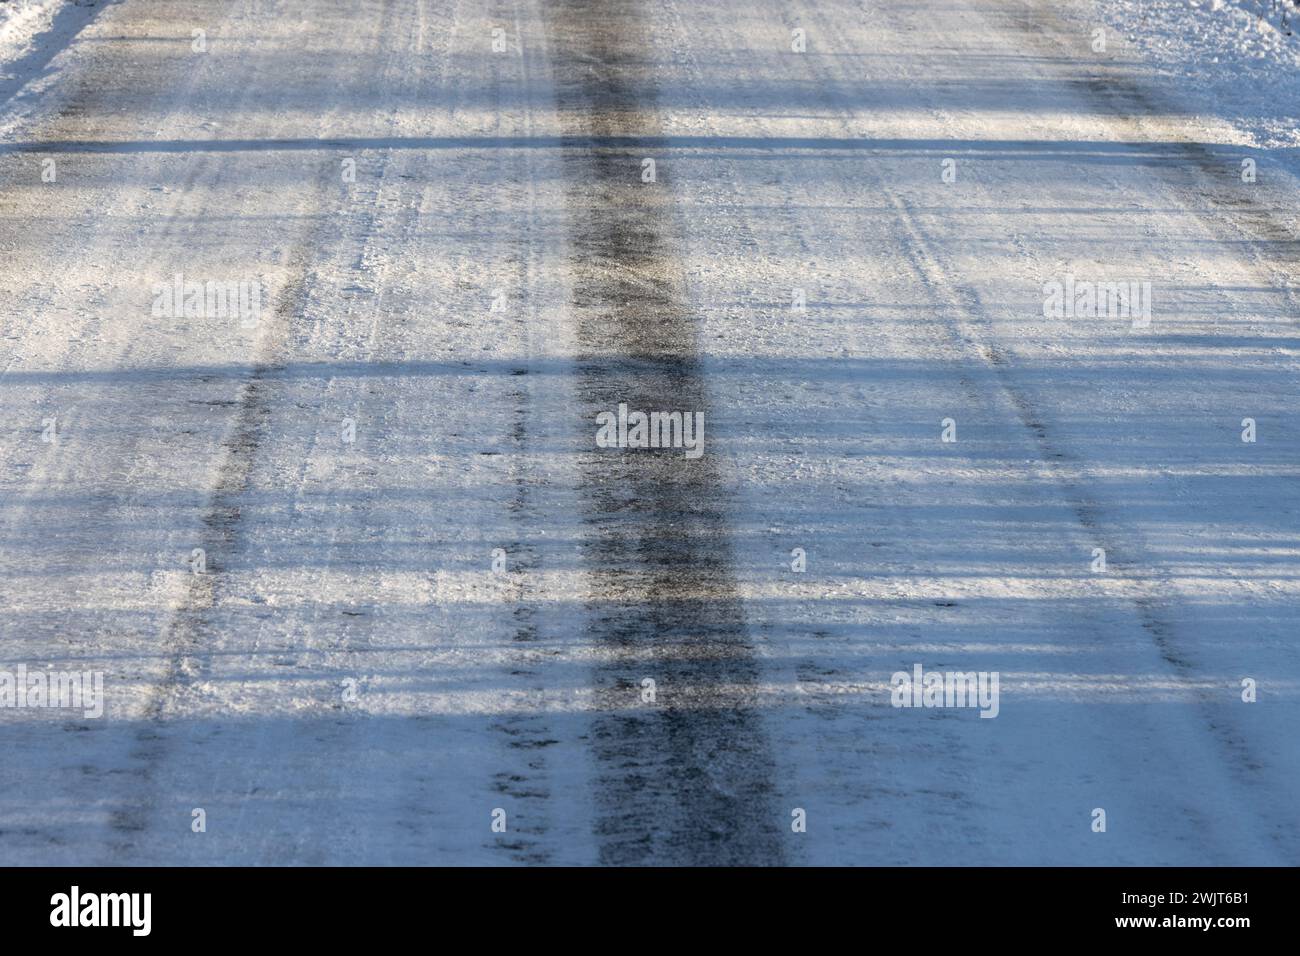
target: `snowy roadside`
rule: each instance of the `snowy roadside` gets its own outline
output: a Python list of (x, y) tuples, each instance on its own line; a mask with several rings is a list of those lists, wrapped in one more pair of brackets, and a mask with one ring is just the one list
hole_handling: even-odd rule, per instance
[(107, 0), (0, 0), (0, 137), (7, 138), (12, 131), (38, 110), (47, 111), (55, 107), (59, 99), (55, 59), (86, 24), (108, 4)]
[[(1300, 169), (1294, 150), (1300, 146), (1300, 126), (1296, 121), (1296, 106), (1300, 101), (1300, 33), (1285, 34), (1280, 28), (1282, 11), (1289, 5), (1257, 0), (1098, 0), (1096, 7), (1099, 19), (1122, 36), (1125, 44), (1142, 60), (1152, 79), (1172, 95), (1195, 107), (1194, 114), (1209, 122), (1216, 119), (1233, 127), (1240, 135), (1239, 144), (1270, 151), (1270, 158), (1285, 163), (1294, 172)], [(1300, 24), (1300, 8), (1292, 9), (1291, 30)]]
[(29, 49), (35, 37), (48, 29), (55, 15), (59, 9), (69, 4), (71, 0), (0, 0), (0, 62), (7, 65)]

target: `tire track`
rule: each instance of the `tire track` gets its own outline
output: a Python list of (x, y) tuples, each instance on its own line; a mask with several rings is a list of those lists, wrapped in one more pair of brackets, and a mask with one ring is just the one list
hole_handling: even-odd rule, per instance
[[(156, 818), (158, 797), (153, 781), (155, 767), (165, 758), (169, 747), (162, 727), (188, 685), (202, 678), (204, 667), (203, 649), (216, 637), (209, 613), (218, 604), (221, 572), (234, 564), (240, 551), (241, 503), (275, 406), (274, 396), (281, 381), (276, 375), (286, 368), (292, 328), (304, 306), (315, 222), (309, 219), (308, 235), (299, 240), (287, 264), (288, 281), (278, 295), (256, 359), (238, 392), (232, 422), (222, 446), (222, 458), (209, 504), (202, 516), (202, 546), (206, 553), (206, 573), (192, 575), (162, 641), (166, 658), (165, 670), (152, 691), (137, 738), (135, 777), (140, 791), (113, 811), (111, 827), (124, 838), (119, 850), (129, 850), (135, 843), (131, 835), (145, 831)], [(317, 200), (323, 198), (323, 187), (317, 186)]]
[[(735, 581), (728, 539), (728, 499), (706, 439), (704, 457), (688, 461), (680, 449), (596, 449), (583, 457), (583, 492), (590, 502), (583, 548), (593, 597), (589, 604), (598, 656), (594, 678), (597, 713), (592, 730), (597, 792), (596, 830), (601, 864), (757, 864), (782, 862), (778, 817), (771, 806), (772, 759), (756, 707), (758, 674)], [(696, 346), (696, 321), (685, 305), (685, 279), (674, 249), (679, 231), (665, 184), (641, 182), (641, 159), (623, 137), (658, 137), (650, 28), (630, 1), (567, 0), (546, 7), (548, 43), (553, 54), (561, 122), (567, 139), (564, 154), (570, 212), (569, 252), (580, 353), (577, 364), (581, 425), (595, 438), (595, 415), (624, 403), (633, 410), (703, 412), (708, 430), (706, 385)], [(642, 704), (642, 679), (656, 681), (656, 699)]]

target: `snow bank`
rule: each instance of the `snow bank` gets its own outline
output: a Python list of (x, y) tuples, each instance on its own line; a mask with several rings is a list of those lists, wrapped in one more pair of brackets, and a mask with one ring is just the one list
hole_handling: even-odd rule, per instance
[[(1195, 101), (1201, 111), (1210, 110), (1243, 133), (1245, 144), (1264, 149), (1292, 148), (1300, 145), (1300, 125), (1296, 121), (1296, 108), (1300, 101), (1300, 34), (1283, 32), (1283, 12), (1290, 12), (1290, 31), (1300, 28), (1300, 9), (1285, 0), (1103, 0), (1096, 6), (1104, 22), (1123, 35), (1139, 56), (1189, 101)], [(1292, 169), (1300, 168), (1295, 159), (1291, 158)]]
[(56, 16), (61, 9), (72, 4), (72, 0), (0, 0), (0, 70), (6, 79), (13, 78), (7, 69), (30, 50), (35, 37), (50, 30)]

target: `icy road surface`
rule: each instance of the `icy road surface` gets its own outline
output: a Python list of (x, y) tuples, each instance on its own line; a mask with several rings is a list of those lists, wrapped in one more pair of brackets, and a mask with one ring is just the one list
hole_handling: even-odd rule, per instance
[[(1254, 96), (1203, 101), (1178, 73), (1234, 67), (1179, 59), (1182, 28), (1239, 30), (1227, 13), (1165, 4), (1140, 21), (1131, 2), (600, 0), (123, 0), (90, 6), (46, 0), (0, 21), (0, 852), (4, 864), (680, 864), (1280, 864), (1300, 861), (1300, 447), (1294, 159), (1243, 130)], [(618, 409), (704, 413), (703, 453), (598, 446), (597, 417)], [(998, 674), (995, 708), (895, 707), (891, 675), (923, 671)], [(103, 674), (104, 715), (17, 701), (18, 670)], [(255, 315), (188, 313), (167, 293), (176, 279), (256, 290)], [(1051, 313), (1048, 289), (1123, 282), (1137, 314)]]

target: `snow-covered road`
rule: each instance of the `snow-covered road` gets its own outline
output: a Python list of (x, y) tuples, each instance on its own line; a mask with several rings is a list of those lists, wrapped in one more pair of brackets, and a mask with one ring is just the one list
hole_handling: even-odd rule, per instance
[[(1131, 0), (713, 0), (122, 0), (90, 6), (46, 0), (18, 18), (37, 38), (0, 42), (0, 861), (21, 864), (673, 864), (1272, 864), (1300, 862), (1300, 459), (1296, 164), (1288, 144), (1255, 139), (1230, 106), (1179, 80), (1176, 10), (1161, 4), (1139, 24)], [(704, 413), (703, 451), (599, 447), (598, 415), (628, 409)], [(895, 707), (891, 675), (924, 671), (998, 674), (997, 708)], [(5, 674), (102, 672), (105, 713), (5, 703)], [(1051, 315), (1052, 286), (1123, 283), (1137, 315), (1089, 314), (1087, 299)], [(223, 283), (260, 309), (187, 309), (176, 282)]]

